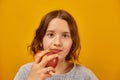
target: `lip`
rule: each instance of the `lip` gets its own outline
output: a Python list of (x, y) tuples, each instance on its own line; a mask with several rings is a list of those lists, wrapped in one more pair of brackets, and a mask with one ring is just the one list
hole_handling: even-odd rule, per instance
[(52, 52), (57, 53), (61, 52), (63, 50), (57, 49), (51, 49)]

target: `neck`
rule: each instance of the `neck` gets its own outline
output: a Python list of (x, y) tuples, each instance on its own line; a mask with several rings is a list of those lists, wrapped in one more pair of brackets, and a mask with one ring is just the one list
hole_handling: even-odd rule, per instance
[(73, 63), (71, 63), (67, 61), (64, 60), (64, 61), (59, 62), (55, 69), (57, 74), (60, 74), (69, 72), (73, 67)]

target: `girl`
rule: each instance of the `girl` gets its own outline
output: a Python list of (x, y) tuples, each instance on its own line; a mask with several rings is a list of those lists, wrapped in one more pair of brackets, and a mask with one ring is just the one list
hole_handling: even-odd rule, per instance
[[(75, 64), (73, 61), (78, 61), (80, 50), (81, 49), (80, 40), (76, 23), (73, 17), (67, 12), (63, 10), (55, 10), (51, 12), (50, 12), (44, 16), (42, 20), (41, 21), (40, 25), (36, 31), (35, 37), (34, 38), (31, 44), (30, 49), (33, 53), (34, 57), (34, 62), (23, 65), (17, 73), (14, 79), (15, 80), (98, 80), (97, 78), (91, 70), (82, 65)], [(47, 54), (52, 53), (49, 55)]]

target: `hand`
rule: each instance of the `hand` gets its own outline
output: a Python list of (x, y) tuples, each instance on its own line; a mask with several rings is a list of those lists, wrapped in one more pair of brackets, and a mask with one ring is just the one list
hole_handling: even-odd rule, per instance
[(59, 56), (56, 54), (54, 54), (49, 56), (45, 55), (50, 51), (38, 51), (35, 56), (34, 58), (35, 60), (32, 66), (28, 76), (27, 79), (28, 80), (45, 80), (47, 78), (53, 76), (49, 73), (51, 72), (55, 72), (55, 69), (52, 67), (45, 67), (49, 61)]

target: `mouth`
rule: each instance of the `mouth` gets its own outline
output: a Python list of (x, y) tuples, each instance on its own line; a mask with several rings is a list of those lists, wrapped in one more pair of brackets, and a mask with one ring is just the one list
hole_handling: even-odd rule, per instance
[(57, 53), (61, 52), (63, 50), (57, 49), (51, 49), (52, 52)]

